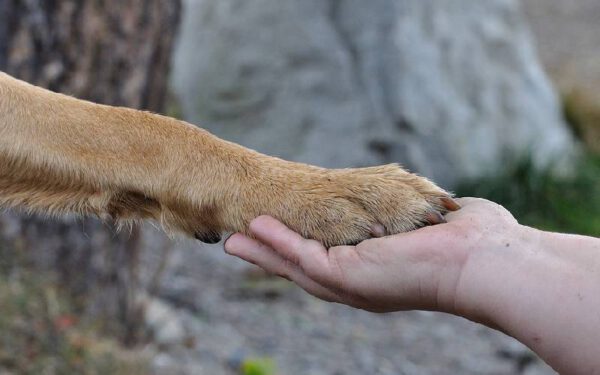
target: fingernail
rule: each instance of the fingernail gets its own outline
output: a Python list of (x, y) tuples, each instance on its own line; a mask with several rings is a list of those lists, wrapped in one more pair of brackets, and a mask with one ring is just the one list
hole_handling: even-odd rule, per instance
[(225, 246), (226, 245), (228, 241), (235, 233), (229, 233), (228, 235), (227, 233), (223, 242)]
[(235, 240), (234, 238), (233, 242), (228, 241), (237, 233), (232, 233), (234, 234), (229, 235), (227, 239), (224, 242), (224, 249), (227, 254), (231, 255), (235, 255), (236, 251), (235, 244)]

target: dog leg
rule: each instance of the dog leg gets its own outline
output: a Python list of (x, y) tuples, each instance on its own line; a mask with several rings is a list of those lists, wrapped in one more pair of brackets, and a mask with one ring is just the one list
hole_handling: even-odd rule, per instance
[(55, 215), (73, 213), (125, 220), (149, 218), (157, 220), (169, 231), (180, 231), (206, 242), (217, 242), (224, 231), (247, 231), (248, 224), (256, 215), (267, 214), (274, 216), (305, 236), (332, 245), (355, 243), (370, 237), (376, 231), (378, 235), (399, 233), (442, 220), (441, 216), (451, 205), (450, 195), (429, 181), (407, 172), (395, 165), (357, 169), (330, 170), (270, 157), (220, 139), (197, 127), (168, 117), (130, 109), (100, 105), (44, 90), (0, 73), (0, 205)]

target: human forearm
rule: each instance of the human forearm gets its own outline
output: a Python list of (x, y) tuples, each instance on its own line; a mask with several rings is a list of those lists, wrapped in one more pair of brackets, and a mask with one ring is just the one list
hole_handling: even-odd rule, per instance
[(597, 345), (600, 334), (600, 247), (600, 240), (587, 237), (542, 232), (531, 228), (517, 226), (511, 233), (510, 240), (503, 238), (495, 247), (483, 250), (471, 256), (463, 271), (456, 298), (458, 313), (471, 319), (495, 326), (527, 345), (561, 373), (590, 374), (600, 370), (600, 359), (597, 354)]

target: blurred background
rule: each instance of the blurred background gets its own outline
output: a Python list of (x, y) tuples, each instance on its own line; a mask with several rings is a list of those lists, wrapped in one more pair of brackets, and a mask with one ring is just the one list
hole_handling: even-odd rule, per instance
[[(544, 229), (600, 236), (600, 31), (600, 3), (595, 0), (370, 0), (0, 0), (0, 70), (35, 84), (97, 102), (146, 109), (191, 121), (222, 137), (269, 154), (328, 167), (346, 167), (398, 162), (461, 195), (484, 196), (508, 207), (522, 223)], [(510, 338), (482, 326), (441, 313), (412, 312), (377, 315), (319, 301), (293, 286), (223, 254), (222, 245), (207, 246), (183, 240), (171, 241), (149, 224), (118, 233), (111, 223), (77, 219), (51, 220), (5, 211), (0, 219), (0, 374), (241, 374), (245, 375), (440, 374), (555, 374), (527, 349)]]

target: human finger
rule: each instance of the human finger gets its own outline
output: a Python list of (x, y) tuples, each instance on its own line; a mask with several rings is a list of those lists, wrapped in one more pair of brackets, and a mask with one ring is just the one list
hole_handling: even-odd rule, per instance
[(274, 218), (267, 216), (262, 216), (253, 220), (250, 225), (250, 232), (261, 242), (269, 246), (276, 252), (286, 259), (299, 266), (302, 271), (312, 278), (320, 282), (328, 277), (330, 270), (328, 262), (327, 249), (317, 241), (305, 239)]
[(241, 234), (234, 234), (225, 244), (225, 250), (228, 254), (233, 255), (258, 266), (270, 273), (280, 276), (294, 282), (310, 294), (318, 298), (331, 302), (341, 302), (340, 296), (335, 292), (321, 285), (307, 276), (298, 265), (283, 257), (268, 246)]

